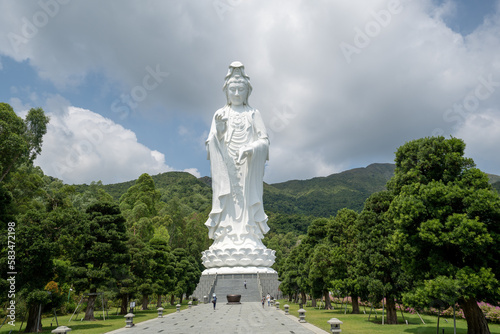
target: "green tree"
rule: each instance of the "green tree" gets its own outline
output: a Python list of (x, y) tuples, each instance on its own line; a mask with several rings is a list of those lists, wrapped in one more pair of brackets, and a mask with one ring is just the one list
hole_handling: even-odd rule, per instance
[(120, 199), (120, 208), (127, 221), (127, 228), (135, 235), (137, 234), (147, 242), (153, 235), (155, 227), (152, 219), (157, 216), (160, 208), (160, 194), (155, 188), (154, 182), (150, 175), (143, 173), (133, 186), (129, 188), (125, 194)]
[(174, 290), (175, 278), (175, 259), (168, 245), (168, 238), (167, 238), (160, 234), (155, 234), (149, 242), (149, 246), (152, 251), (152, 257), (154, 261), (152, 271), (153, 282), (152, 286), (153, 292), (158, 296), (157, 307), (162, 307), (161, 298), (169, 292)]
[[(50, 302), (50, 298), (48, 294), (44, 289), (45, 285), (54, 277), (54, 270), (53, 261), (57, 251), (53, 235), (55, 227), (50, 216), (56, 213), (50, 214), (30, 211), (21, 217), (15, 227), (16, 256), (15, 269), (17, 273), (15, 280), (16, 287), (19, 295), (24, 297), (26, 301), (28, 310), (28, 317), (25, 332), (29, 333), (41, 331), (41, 323), (38, 318), (39, 309)], [(1, 266), (6, 268), (5, 263)], [(4, 250), (4, 255), (8, 252)]]
[(310, 292), (313, 298), (313, 304), (315, 307), (315, 300), (318, 298), (325, 297), (325, 309), (331, 309), (329, 294), (330, 282), (332, 271), (332, 259), (329, 246), (326, 239), (327, 237), (330, 220), (325, 218), (317, 218), (309, 225), (307, 235), (302, 242), (305, 244), (309, 244), (310, 252), (306, 261), (307, 276), (309, 281), (308, 284), (310, 288), (309, 292)]
[(395, 226), (393, 220), (387, 215), (393, 196), (389, 191), (383, 191), (372, 195), (365, 201), (365, 205), (356, 222), (358, 234), (358, 240), (353, 269), (358, 283), (360, 295), (373, 303), (377, 303), (385, 297), (388, 324), (397, 324), (396, 300), (400, 299), (404, 287), (408, 285), (406, 276), (402, 270), (400, 261), (394, 249), (390, 247), (395, 234)]
[(193, 257), (197, 262), (200, 270), (204, 270), (204, 266), (202, 265), (201, 256), (202, 251), (207, 250), (211, 244), (211, 240), (209, 239), (208, 234), (207, 228), (204, 224), (207, 219), (208, 215), (208, 210), (202, 214), (198, 213), (194, 213), (190, 215), (186, 218), (186, 222), (185, 229), (183, 233), (186, 237), (184, 247), (187, 251), (189, 255)]
[(170, 236), (169, 245), (172, 249), (182, 248), (186, 247), (188, 235), (185, 233), (187, 221), (186, 217), (186, 213), (183, 209), (183, 207), (180, 202), (177, 198), (173, 198), (167, 205), (164, 210), (164, 214), (168, 213), (171, 219), (167, 228)]
[(195, 259), (191, 256), (188, 253), (184, 248), (175, 248), (172, 253), (174, 261), (175, 282), (171, 300), (171, 304), (173, 304), (174, 296), (178, 296), (182, 303), (183, 295), (190, 296), (194, 291), (201, 275), (201, 272)]
[(16, 115), (11, 106), (5, 103), (0, 103), (0, 152), (3, 152), (0, 156), (0, 182), (2, 182), (11, 171), (13, 171), (22, 164), (31, 164), (37, 156), (41, 153), (42, 139), (46, 132), (49, 119), (41, 108), (33, 108), (29, 110), (25, 120)]
[(353, 312), (355, 314), (359, 314), (359, 305), (358, 301), (359, 289), (359, 284), (356, 277), (354, 269), (356, 265), (355, 258), (357, 250), (357, 245), (358, 227), (356, 223), (358, 215), (355, 211), (346, 208), (339, 210), (335, 218), (330, 220), (328, 226), (328, 235), (325, 243), (330, 253), (330, 267), (327, 272), (329, 273), (329, 288), (332, 290), (337, 290), (351, 296)]
[(300, 291), (299, 280), (300, 275), (296, 263), (299, 263), (298, 258), (300, 255), (300, 251), (298, 245), (296, 247), (292, 248), (289, 254), (284, 260), (282, 265), (280, 266), (280, 270), (278, 271), (280, 283), (280, 289), (284, 294), (288, 294), (290, 302), (295, 295), (294, 301), (297, 302)]
[(275, 251), (275, 255), (276, 257), (275, 262), (272, 267), (274, 269), (278, 272), (281, 272), (286, 259), (289, 255), (293, 247), (297, 246), (298, 238), (293, 232), (289, 232), (285, 234), (276, 234), (269, 231), (264, 238), (263, 242), (266, 247)]
[[(476, 301), (498, 301), (500, 296), (500, 285), (498, 279), (500, 272), (500, 199), (497, 193), (491, 190), (486, 174), (475, 168), (472, 160), (464, 157), (465, 142), (456, 138), (431, 137), (412, 141), (399, 148), (396, 153), (396, 168), (394, 178), (387, 184), (395, 196), (388, 211), (396, 226), (393, 242), (394, 247), (398, 250), (404, 269), (419, 281), (419, 286), (404, 298), (406, 303), (421, 304), (423, 299), (415, 296), (441, 297), (435, 294), (429, 294), (429, 291), (448, 291), (450, 286), (459, 287), (455, 294), (441, 293), (453, 296), (463, 310), (468, 326), (468, 333), (490, 333), (487, 322)], [(441, 289), (435, 289), (438, 284), (442, 285)]]
[[(291, 250), (282, 267), (280, 272), (278, 272), (280, 281), (281, 281), (280, 288), (283, 293), (295, 296), (295, 302), (297, 302), (300, 295), (302, 304), (306, 304), (306, 294), (311, 292), (311, 282), (309, 278), (310, 264), (310, 257), (314, 249), (315, 240), (311, 240), (312, 237), (305, 235), (300, 237), (295, 247)], [(313, 223), (308, 229), (315, 228)]]
[(332, 278), (333, 262), (332, 249), (324, 242), (318, 244), (313, 248), (313, 252), (309, 260), (310, 261), (308, 277), (310, 281), (311, 290), (311, 294), (314, 299), (324, 297), (325, 301), (325, 309), (332, 309), (329, 292), (331, 286), (330, 279)]
[(128, 266), (130, 259), (126, 244), (127, 238), (125, 224), (125, 220), (116, 204), (105, 202), (96, 202), (88, 207), (86, 211), (87, 216), (80, 222), (74, 222), (68, 232), (67, 240), (72, 264), (72, 281), (79, 290), (89, 290), (87, 307), (84, 320), (94, 320), (94, 307), (97, 289), (102, 288), (113, 289), (116, 285), (116, 280), (121, 278), (123, 266)]
[[(54, 206), (48, 195), (53, 179), (44, 176), (40, 169), (32, 166), (23, 165), (11, 172), (7, 181), (2, 184), (1, 189), (8, 189), (12, 206), (8, 208), (9, 216), (8, 221), (3, 221), (5, 230), (16, 221), (16, 270), (18, 274), (16, 278), (16, 288), (18, 288), (18, 296), (25, 300), (29, 309), (27, 331), (39, 331), (41, 324), (36, 320), (41, 306), (55, 306), (60, 299), (55, 293), (49, 296), (45, 288), (48, 282), (52, 281), (52, 287), (64, 282), (68, 279), (64, 272), (63, 267), (65, 253), (60, 240), (62, 230), (66, 229), (70, 222), (80, 222), (83, 215), (70, 206), (62, 205)], [(67, 203), (65, 193), (58, 191), (58, 202)], [(3, 246), (5, 241), (4, 254), (7, 254), (7, 237), (1, 241)], [(6, 258), (1, 258), (2, 267), (6, 268)], [(61, 262), (58, 257), (62, 258)]]
[(128, 242), (129, 252), (131, 257), (130, 262), (130, 271), (132, 275), (134, 283), (134, 290), (142, 297), (142, 309), (146, 311), (148, 304), (149, 297), (153, 292), (153, 276), (152, 269), (155, 264), (153, 257), (153, 250), (149, 247), (149, 243), (144, 242), (138, 235), (130, 235)]
[(96, 202), (113, 202), (114, 200), (112, 196), (105, 191), (103, 186), (102, 181), (92, 181), (88, 188), (82, 193), (76, 194), (72, 197), (73, 206), (74, 206), (82, 210), (86, 210), (88, 206)]
[(9, 174), (9, 181), (5, 183), (5, 187), (12, 195), (13, 202), (15, 209), (15, 213), (22, 214), (30, 210), (42, 211), (46, 211), (47, 199), (46, 191), (44, 189), (47, 185), (47, 180), (40, 167), (36, 167), (23, 165)]

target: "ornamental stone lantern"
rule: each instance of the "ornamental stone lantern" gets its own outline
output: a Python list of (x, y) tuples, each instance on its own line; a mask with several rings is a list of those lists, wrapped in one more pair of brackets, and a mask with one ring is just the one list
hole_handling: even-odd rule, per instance
[(66, 326), (60, 326), (50, 332), (53, 333), (67, 333), (67, 332), (72, 330), (72, 329)]
[(344, 323), (343, 322), (336, 318), (333, 318), (328, 321), (328, 325), (329, 323), (331, 327), (331, 333), (339, 333), (343, 330), (340, 329), (340, 325)]
[(182, 306), (179, 304), (177, 304), (176, 307), (177, 312), (180, 312), (180, 308)]
[(159, 307), (157, 310), (158, 312), (158, 316), (159, 318), (163, 318), (163, 313), (164, 309), (163, 307)]
[(124, 327), (129, 328), (130, 328), (134, 326), (133, 320), (134, 319), (132, 318), (136, 316), (132, 313), (129, 313), (124, 316), (126, 320), (126, 326)]
[(289, 315), (289, 306), (290, 305), (286, 304), (284, 306), (285, 315)]
[(277, 311), (278, 310), (280, 309), (280, 305), (279, 301), (276, 301), (275, 303)]
[(302, 308), (298, 310), (299, 316), (299, 322), (304, 323), (306, 322), (305, 317), (306, 310)]

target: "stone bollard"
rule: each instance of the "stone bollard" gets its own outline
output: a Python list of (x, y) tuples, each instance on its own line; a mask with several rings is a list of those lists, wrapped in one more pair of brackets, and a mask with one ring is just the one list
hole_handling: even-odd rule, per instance
[(189, 300), (188, 305), (189, 310), (192, 306), (193, 302), (191, 301), (190, 302)]
[(53, 333), (67, 333), (67, 332), (72, 330), (72, 329), (66, 326), (60, 326), (50, 332)]
[(280, 310), (280, 305), (279, 301), (276, 301), (275, 303), (277, 311), (278, 310)]
[(299, 316), (299, 322), (304, 323), (306, 322), (305, 317), (306, 310), (305, 310), (302, 308), (298, 310)]
[(180, 308), (182, 306), (179, 304), (177, 304), (176, 307), (177, 312), (180, 312)]
[(157, 309), (158, 313), (158, 317), (161, 318), (163, 317), (163, 312), (164, 308), (161, 307)]
[(286, 304), (284, 306), (285, 315), (289, 315), (289, 306), (290, 305)]
[(343, 322), (336, 318), (333, 318), (328, 321), (328, 325), (329, 323), (331, 327), (331, 333), (339, 333), (341, 332), (340, 325), (344, 323)]
[(132, 313), (129, 313), (123, 317), (127, 318), (126, 319), (126, 326), (124, 327), (129, 328), (130, 328), (134, 326), (133, 319), (134, 316), (136, 316)]

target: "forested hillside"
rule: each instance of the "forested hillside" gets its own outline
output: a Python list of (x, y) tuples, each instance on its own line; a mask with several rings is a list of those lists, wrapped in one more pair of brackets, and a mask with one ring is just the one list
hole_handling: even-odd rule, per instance
[[(297, 214), (320, 217), (328, 217), (335, 214), (339, 209), (348, 208), (358, 211), (362, 209), (365, 199), (373, 193), (384, 189), (385, 184), (394, 173), (394, 164), (372, 164), (365, 168), (358, 168), (325, 177), (319, 177), (307, 180), (295, 180), (273, 184), (264, 184), (264, 202), (266, 211), (273, 213), (290, 214)], [(152, 176), (156, 187), (161, 192), (161, 200), (167, 202), (171, 199), (176, 197), (184, 204), (188, 205), (194, 209), (203, 211), (211, 201), (211, 180), (207, 177), (197, 178), (186, 172), (168, 172)], [(104, 185), (103, 189), (117, 200), (137, 181), (132, 180), (121, 183)], [(85, 191), (90, 185), (74, 185), (79, 193)]]
[(364, 168), (358, 168), (325, 177), (319, 177), (308, 180), (294, 180), (266, 186), (264, 192), (264, 200), (266, 211), (293, 214), (297, 213), (319, 217), (327, 217), (335, 215), (337, 211), (343, 208), (347, 208), (360, 212), (364, 202), (372, 193), (383, 190), (387, 181), (392, 177), (394, 170), (394, 164), (372, 164)]
[[(183, 172), (168, 172), (152, 176), (156, 188), (160, 193), (160, 200), (166, 203), (173, 199), (177, 199), (182, 204), (197, 212), (205, 212), (211, 205), (211, 188), (208, 183), (201, 178), (199, 179), (189, 173)], [(132, 186), (137, 182), (134, 180), (125, 182), (105, 185), (101, 187), (117, 201), (119, 201), (122, 195)], [(89, 185), (75, 185), (77, 192), (83, 192), (89, 188)]]
[[(328, 217), (336, 215), (338, 210), (345, 208), (360, 212), (366, 199), (373, 193), (383, 190), (387, 181), (393, 176), (395, 165), (386, 163), (375, 163), (363, 168), (352, 169), (325, 177), (318, 177), (307, 180), (292, 180), (280, 183), (264, 184), (264, 201), (265, 209), (268, 213), (305, 216)], [(168, 172), (152, 176), (156, 187), (160, 192), (162, 201), (167, 202), (176, 197), (183, 204), (199, 212), (207, 210), (211, 204), (211, 179), (207, 176), (199, 178), (185, 172)], [(123, 194), (137, 181), (132, 180), (126, 182), (104, 185), (103, 189), (110, 194), (118, 201)], [(487, 174), (494, 189), (500, 192), (500, 176)], [(89, 185), (76, 185), (77, 192), (84, 192)]]
[(492, 186), (496, 191), (500, 193), (500, 181), (493, 183)]

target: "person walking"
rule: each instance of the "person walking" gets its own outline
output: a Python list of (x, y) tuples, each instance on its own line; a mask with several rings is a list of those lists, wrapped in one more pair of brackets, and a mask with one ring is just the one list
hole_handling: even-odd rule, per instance
[(244, 288), (247, 289), (247, 283), (245, 279), (244, 284)]
[(216, 295), (214, 292), (212, 301), (214, 310), (216, 309), (216, 305), (217, 299)]
[(268, 305), (269, 308), (270, 305), (271, 297), (269, 293), (268, 293), (266, 297)]
[(265, 296), (263, 296), (261, 302), (262, 302), (262, 306), (264, 309), (265, 300)]

